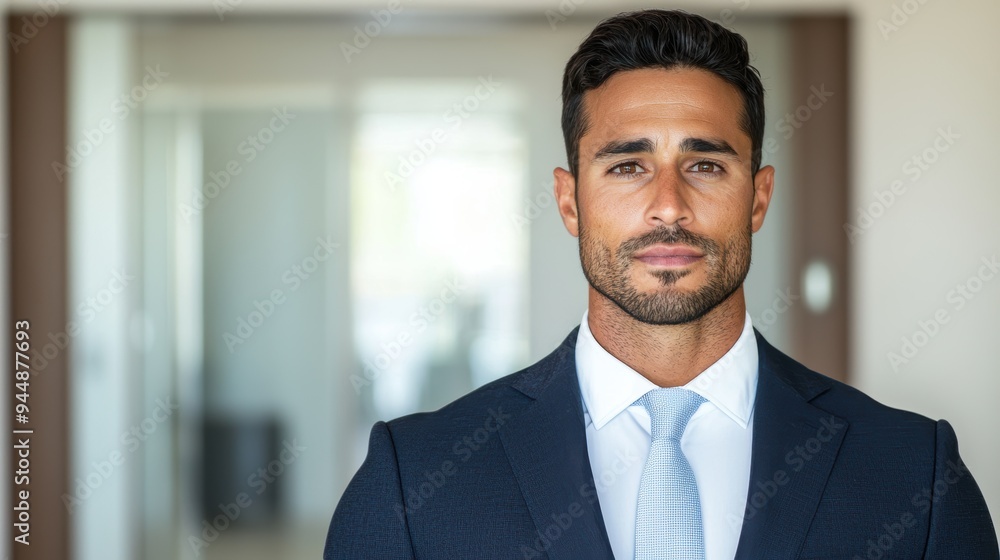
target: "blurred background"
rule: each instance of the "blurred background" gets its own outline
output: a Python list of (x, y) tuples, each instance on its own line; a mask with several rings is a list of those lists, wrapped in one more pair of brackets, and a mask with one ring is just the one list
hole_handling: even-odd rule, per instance
[[(435, 408), (545, 356), (579, 323), (587, 297), (575, 239), (564, 231), (553, 200), (551, 170), (566, 163), (559, 121), (561, 74), (567, 59), (598, 20), (647, 5), (605, 0), (426, 1), (198, 0), (23, 0), (5, 6), (1, 133), (2, 341), (13, 340), (15, 319), (31, 321), (32, 546), (6, 545), (15, 558), (130, 560), (320, 558), (328, 523), (341, 492), (363, 459), (372, 422)], [(1000, 5), (991, 0), (816, 0), (714, 0), (670, 3), (727, 25), (745, 36), (768, 94), (763, 162), (777, 167), (776, 195), (763, 230), (756, 236), (747, 299), (753, 323), (772, 343), (813, 368), (856, 386), (883, 402), (953, 423), (962, 453), (1000, 521), (1000, 448), (996, 444), (998, 376), (1000, 195), (994, 168), (1000, 82)], [(13, 418), (16, 386), (2, 382), (3, 418)], [(2, 508), (6, 544), (17, 534), (9, 508)], [(7, 484), (1, 489), (7, 504), (23, 487)]]

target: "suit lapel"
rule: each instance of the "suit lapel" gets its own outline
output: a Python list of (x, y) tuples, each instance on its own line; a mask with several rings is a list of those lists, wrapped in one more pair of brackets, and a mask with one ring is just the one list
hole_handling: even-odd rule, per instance
[(802, 546), (848, 426), (846, 421), (816, 407), (809, 402), (830, 387), (830, 381), (809, 371), (774, 348), (756, 331), (759, 357), (759, 372), (753, 423), (753, 441), (749, 490), (743, 525), (736, 556), (737, 560), (763, 560), (773, 558), (796, 558)]
[[(747, 505), (735, 560), (766, 560), (772, 558), (795, 558), (801, 549), (849, 423), (809, 403), (830, 388), (830, 381), (812, 372), (775, 349), (755, 330), (759, 356), (759, 372), (754, 414), (750, 480)], [(613, 558), (597, 495), (589, 460), (575, 360), (576, 328), (553, 353), (527, 371), (512, 387), (531, 399), (498, 431), (501, 441), (537, 530), (536, 539), (519, 548), (525, 558), (577, 559), (594, 557)]]
[(575, 365), (575, 344), (578, 328), (573, 330), (560, 347), (549, 356), (525, 372), (513, 387), (532, 399), (500, 428), (499, 436), (537, 530), (534, 541), (524, 543), (520, 550), (525, 558), (543, 558), (574, 560), (581, 558), (613, 558), (599, 505), (589, 460), (580, 394)]

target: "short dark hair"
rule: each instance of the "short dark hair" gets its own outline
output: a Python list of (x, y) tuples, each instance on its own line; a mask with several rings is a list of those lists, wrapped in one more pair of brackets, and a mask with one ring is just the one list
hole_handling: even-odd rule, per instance
[(564, 71), (562, 94), (562, 126), (570, 170), (575, 178), (578, 171), (579, 143), (588, 126), (583, 110), (583, 98), (586, 91), (599, 87), (616, 72), (647, 68), (695, 68), (710, 71), (735, 87), (744, 99), (744, 109), (740, 124), (751, 140), (752, 150), (751, 172), (755, 175), (760, 166), (764, 127), (764, 92), (759, 73), (750, 63), (747, 42), (742, 36), (705, 18), (682, 11), (644, 10), (618, 14), (599, 23), (569, 60)]

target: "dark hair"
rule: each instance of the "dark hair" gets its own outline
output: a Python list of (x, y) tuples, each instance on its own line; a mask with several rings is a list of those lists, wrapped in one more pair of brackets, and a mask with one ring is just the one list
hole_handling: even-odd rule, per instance
[(575, 177), (578, 171), (579, 143), (588, 126), (583, 111), (583, 95), (589, 90), (599, 87), (616, 72), (654, 67), (667, 68), (697, 68), (709, 71), (736, 87), (745, 102), (740, 124), (751, 140), (752, 150), (751, 171), (755, 174), (760, 166), (764, 126), (764, 92), (759, 73), (750, 63), (747, 42), (742, 36), (700, 16), (681, 11), (644, 10), (619, 14), (601, 22), (582, 43), (566, 65), (563, 79), (562, 100), (562, 126), (570, 170)]

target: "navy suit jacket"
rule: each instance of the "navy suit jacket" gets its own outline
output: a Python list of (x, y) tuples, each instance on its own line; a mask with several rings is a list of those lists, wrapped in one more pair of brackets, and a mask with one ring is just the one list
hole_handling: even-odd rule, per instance
[[(575, 359), (576, 327), (555, 351), (530, 367), (482, 387), (435, 412), (415, 414), (373, 425), (367, 457), (336, 506), (327, 537), (323, 559), (506, 559), (539, 558), (570, 560), (613, 558), (590, 466)], [(811, 371), (774, 348), (757, 332), (759, 375), (755, 405), (749, 493), (736, 558), (762, 560), (799, 559), (860, 559), (995, 560), (999, 558), (996, 534), (981, 491), (959, 456), (955, 432), (948, 423), (883, 406), (854, 388)]]

